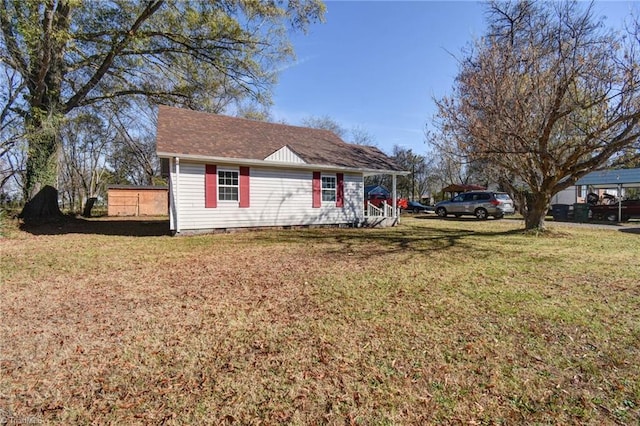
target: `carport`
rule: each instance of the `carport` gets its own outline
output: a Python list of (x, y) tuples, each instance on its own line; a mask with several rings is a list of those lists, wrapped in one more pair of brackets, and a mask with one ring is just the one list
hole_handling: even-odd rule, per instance
[(452, 184), (448, 186), (441, 189), (442, 197), (444, 199), (446, 199), (444, 194), (448, 193), (451, 194), (451, 198), (456, 195), (464, 192), (471, 191), (477, 191), (486, 190), (487, 188), (483, 186), (471, 184)]
[(596, 189), (616, 189), (618, 196), (618, 219), (622, 218), (622, 188), (640, 188), (640, 168), (633, 168), (631, 169), (608, 169), (591, 172), (580, 179), (576, 182), (575, 186), (586, 186), (590, 192)]

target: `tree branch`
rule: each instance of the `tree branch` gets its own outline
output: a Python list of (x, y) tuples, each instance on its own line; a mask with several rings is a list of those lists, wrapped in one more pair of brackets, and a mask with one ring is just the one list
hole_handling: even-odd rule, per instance
[(136, 95), (143, 95), (151, 97), (165, 97), (180, 98), (189, 99), (190, 96), (186, 94), (181, 94), (176, 92), (170, 91), (165, 91), (151, 92), (147, 90), (137, 89), (133, 89), (129, 90), (125, 90), (119, 91), (106, 95), (83, 99), (77, 106), (86, 106), (94, 104), (103, 101), (117, 98), (125, 96)]
[(123, 50), (135, 35), (140, 26), (158, 10), (164, 2), (164, 0), (154, 0), (149, 2), (143, 11), (126, 34), (118, 43), (114, 45), (94, 74), (84, 86), (80, 88), (76, 94), (69, 99), (64, 106), (64, 113), (68, 112), (79, 105), (81, 101), (98, 83), (108, 71), (117, 55)]
[(0, 25), (7, 48), (12, 62), (11, 66), (19, 72), (25, 80), (28, 76), (28, 64), (24, 57), (21, 56), (22, 52), (18, 45), (17, 41), (14, 35), (15, 33), (15, 29), (12, 25), (8, 13), (8, 7), (7, 0), (2, 0), (0, 14)]

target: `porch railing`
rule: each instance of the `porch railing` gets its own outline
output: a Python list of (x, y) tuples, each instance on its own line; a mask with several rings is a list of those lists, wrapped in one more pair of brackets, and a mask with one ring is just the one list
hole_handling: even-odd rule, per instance
[(394, 209), (392, 205), (389, 205), (385, 202), (383, 202), (384, 214), (385, 217), (394, 217)]
[(365, 210), (366, 216), (371, 217), (383, 217), (384, 215), (384, 210), (381, 208), (379, 208), (372, 204), (368, 203), (367, 204), (367, 209)]
[[(365, 215), (369, 217), (394, 217), (394, 211), (393, 206), (386, 203), (387, 202), (382, 202), (381, 207), (377, 207), (372, 204), (367, 202), (367, 207), (365, 210)], [(396, 217), (400, 215), (396, 215)]]

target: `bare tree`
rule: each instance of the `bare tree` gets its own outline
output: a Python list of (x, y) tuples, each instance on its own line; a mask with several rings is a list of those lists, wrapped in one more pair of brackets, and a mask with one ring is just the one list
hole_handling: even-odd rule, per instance
[(367, 130), (361, 126), (355, 126), (351, 129), (347, 129), (337, 121), (326, 114), (325, 116), (317, 117), (311, 116), (302, 120), (302, 125), (307, 127), (327, 130), (331, 131), (347, 142), (358, 145), (372, 146), (376, 146), (375, 137)]
[(395, 145), (393, 149), (392, 157), (396, 163), (406, 170), (410, 171), (410, 175), (398, 177), (397, 184), (398, 193), (401, 197), (405, 197), (413, 200), (420, 199), (426, 188), (426, 180), (428, 168), (425, 157), (414, 153), (412, 149), (408, 149)]
[(112, 142), (108, 160), (109, 165), (113, 172), (112, 177), (112, 183), (142, 185), (153, 185), (159, 177), (160, 171), (160, 163), (155, 151), (155, 133), (157, 117), (155, 109), (144, 102), (129, 102), (127, 112), (123, 114), (120, 103), (115, 103), (111, 106), (110, 121), (116, 132), (115, 136)]
[(457, 144), (451, 143), (442, 140), (442, 133), (425, 131), (425, 140), (431, 149), (427, 158), (432, 169), (431, 180), (437, 192), (452, 184), (459, 184), (463, 185), (472, 184), (486, 184), (497, 181), (494, 177), (488, 174), (488, 169), (487, 165), (473, 160), (465, 153), (460, 150)]
[(302, 119), (302, 125), (306, 127), (327, 130), (331, 131), (341, 138), (344, 138), (347, 134), (347, 130), (339, 123), (334, 119), (327, 115), (319, 117), (312, 116)]
[(20, 144), (20, 142), (24, 133), (23, 122), (20, 117), (13, 113), (19, 100), (21, 87), (22, 83), (19, 74), (14, 70), (7, 68), (0, 68), (0, 185), (0, 191), (4, 192), (6, 184), (17, 178), (17, 182), (21, 182), (20, 176), (24, 171), (24, 161), (22, 161), (25, 153)]
[(360, 145), (377, 147), (377, 143), (373, 134), (371, 134), (368, 130), (361, 126), (356, 126), (349, 130), (348, 135), (348, 141), (353, 144)]
[(26, 153), (27, 147), (19, 137), (16, 141), (11, 141), (10, 146), (6, 147), (0, 156), (0, 193), (4, 194), (4, 198), (9, 198), (13, 200), (21, 200), (23, 178), (26, 165)]
[[(440, 175), (439, 162), (432, 156), (416, 154), (413, 150), (394, 145), (391, 156), (398, 165), (405, 170), (410, 171), (409, 175), (397, 177), (397, 184), (398, 197), (407, 198), (414, 200), (421, 200), (425, 195), (429, 198), (435, 194), (442, 187)], [(392, 178), (388, 175), (372, 175), (365, 177), (365, 185), (381, 185), (387, 188), (392, 187)]]
[(113, 136), (113, 130), (99, 118), (99, 113), (76, 115), (66, 121), (61, 132), (62, 137), (59, 170), (58, 188), (64, 205), (65, 200), (70, 211), (76, 213), (88, 213), (94, 200), (101, 192), (104, 196), (104, 185), (107, 175), (106, 163), (110, 142)]
[(638, 60), (638, 39), (621, 35), (605, 28), (593, 15), (592, 6), (573, 1), (553, 2), (514, 1), (500, 2), (489, 3), (487, 14), (489, 25), (488, 35), (473, 44), (460, 63), (460, 69), (452, 95), (436, 101), (438, 108), (436, 125), (440, 132), (437, 142), (444, 150), (450, 142), (470, 161), (483, 163), (499, 181), (515, 192), (514, 184), (522, 186), (526, 192), (526, 203), (521, 207), (527, 229), (545, 229), (544, 219), (552, 196), (591, 171), (604, 166), (625, 149), (637, 143), (640, 133), (640, 68)]

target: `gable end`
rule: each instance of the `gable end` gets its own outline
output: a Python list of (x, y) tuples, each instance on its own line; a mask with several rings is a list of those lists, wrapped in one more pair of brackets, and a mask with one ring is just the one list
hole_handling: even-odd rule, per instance
[(264, 159), (266, 161), (270, 161), (290, 163), (305, 164), (307, 163), (295, 153), (289, 146), (286, 145), (271, 154)]

